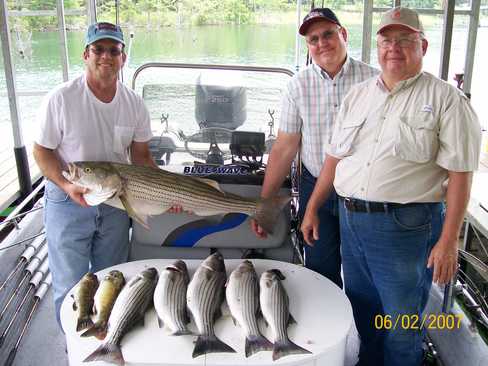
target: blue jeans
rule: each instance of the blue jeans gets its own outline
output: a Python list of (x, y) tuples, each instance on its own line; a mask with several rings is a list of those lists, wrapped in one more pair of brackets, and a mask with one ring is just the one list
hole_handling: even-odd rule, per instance
[(49, 265), (53, 281), (53, 294), (57, 320), (60, 327), (60, 310), (63, 300), (67, 293), (82, 277), (88, 271), (96, 272), (107, 267), (127, 261), (129, 248), (129, 219), (125, 211), (104, 204), (86, 208), (80, 206), (71, 200), (68, 195), (52, 182), (48, 181), (45, 190), (45, 212), (44, 219), (48, 248)]
[[(324, 205), (320, 208), (318, 213), (320, 221), (319, 232), (319, 240), (315, 241), (314, 246), (305, 245), (305, 265), (306, 267), (319, 273), (329, 279), (342, 288), (340, 242), (340, 230), (338, 212), (338, 205), (337, 196), (334, 190), (333, 190)], [(316, 179), (303, 165), (300, 187), (300, 206), (299, 210), (300, 218), (302, 219), (308, 202), (315, 186)]]
[(444, 206), (440, 203), (421, 203), (393, 209), (387, 213), (373, 213), (353, 212), (346, 209), (339, 199), (343, 267), (346, 293), (352, 305), (355, 320), (361, 340), (358, 366), (420, 366), (423, 355), (422, 347), (423, 330), (402, 329), (401, 322), (397, 323), (396, 329), (387, 330), (382, 329), (381, 321), (386, 315), (390, 316), (394, 327), (397, 318), (403, 316), (411, 317), (421, 316), (426, 304), (432, 281), (432, 270), (426, 267), (429, 254), (440, 235), (444, 218)]

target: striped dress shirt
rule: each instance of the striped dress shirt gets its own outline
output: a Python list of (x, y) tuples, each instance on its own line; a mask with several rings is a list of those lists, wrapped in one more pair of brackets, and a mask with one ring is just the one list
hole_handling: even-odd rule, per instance
[(302, 162), (312, 175), (318, 177), (325, 159), (327, 147), (331, 141), (335, 120), (344, 97), (352, 86), (378, 74), (378, 70), (348, 56), (341, 70), (334, 78), (330, 78), (328, 74), (318, 66), (314, 64), (308, 66), (293, 77), (288, 84), (283, 96), (281, 114), (279, 127), (280, 131), (287, 133), (302, 133), (301, 152)]

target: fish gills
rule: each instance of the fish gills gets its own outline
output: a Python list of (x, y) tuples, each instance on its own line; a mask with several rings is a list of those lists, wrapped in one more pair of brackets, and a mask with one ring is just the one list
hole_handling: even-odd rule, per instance
[(222, 352), (235, 353), (235, 350), (217, 338), (214, 331), (214, 322), (221, 314), (220, 308), (224, 298), (224, 287), (226, 280), (225, 264), (222, 255), (217, 252), (208, 257), (198, 268), (193, 277), (188, 287), (187, 296), (187, 301), (188, 307), (197, 326), (199, 334), (192, 355), (193, 358), (209, 353), (215, 353)]
[(121, 366), (126, 365), (120, 347), (120, 343), (125, 334), (133, 328), (139, 322), (143, 324), (144, 320), (144, 315), (151, 302), (158, 278), (158, 271), (154, 268), (148, 268), (140, 273), (130, 280), (122, 290), (116, 300), (109, 318), (108, 333), (105, 342), (86, 358), (83, 362), (98, 361), (103, 361), (113, 363)]
[(246, 337), (245, 344), (245, 355), (248, 357), (260, 351), (272, 350), (274, 345), (264, 337), (260, 333), (257, 321), (257, 314), (259, 311), (259, 285), (258, 278), (253, 265), (250, 261), (246, 260), (239, 265), (230, 275), (226, 288), (226, 297), (228, 305), (235, 323), (237, 322), (243, 329)]
[(264, 318), (271, 328), (273, 335), (273, 353), (272, 357), (274, 361), (291, 354), (310, 354), (311, 352), (297, 345), (290, 340), (287, 333), (287, 326), (293, 321), (289, 311), (289, 298), (281, 282), (285, 278), (279, 270), (274, 269), (266, 271), (261, 275), (260, 284), (260, 303)]
[(94, 304), (96, 319), (92, 327), (80, 335), (83, 337), (95, 336), (98, 340), (103, 340), (107, 333), (108, 320), (117, 297), (125, 284), (125, 279), (121, 271), (115, 270), (111, 270), (105, 277), (101, 283), (95, 295)]
[(78, 284), (73, 295), (74, 301), (73, 310), (78, 311), (76, 331), (81, 331), (92, 326), (93, 324), (91, 317), (94, 301), (94, 296), (99, 285), (98, 279), (96, 275), (88, 271), (82, 278)]
[(166, 325), (171, 331), (171, 335), (177, 336), (191, 334), (186, 325), (190, 322), (189, 316), (187, 311), (186, 298), (187, 289), (189, 281), (189, 275), (185, 262), (178, 260), (164, 269), (159, 276), (159, 280), (154, 293), (154, 304), (158, 317), (159, 327)]

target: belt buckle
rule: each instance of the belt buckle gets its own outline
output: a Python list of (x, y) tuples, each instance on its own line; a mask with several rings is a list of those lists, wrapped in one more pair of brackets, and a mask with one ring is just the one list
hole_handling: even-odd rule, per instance
[(354, 202), (351, 198), (345, 197), (344, 200), (344, 204), (346, 208), (347, 209), (351, 211), (355, 211), (355, 206)]

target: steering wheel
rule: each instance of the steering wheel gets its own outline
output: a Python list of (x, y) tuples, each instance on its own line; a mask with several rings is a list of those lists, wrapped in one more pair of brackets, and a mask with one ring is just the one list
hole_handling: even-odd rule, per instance
[(210, 127), (204, 128), (194, 134), (184, 138), (184, 145), (185, 149), (189, 154), (197, 159), (202, 160), (208, 163), (221, 164), (226, 160), (231, 159), (232, 156), (229, 149), (222, 151), (218, 144), (225, 144), (229, 145), (231, 141), (232, 130), (218, 127)]

